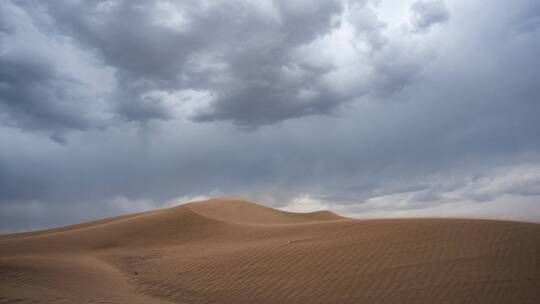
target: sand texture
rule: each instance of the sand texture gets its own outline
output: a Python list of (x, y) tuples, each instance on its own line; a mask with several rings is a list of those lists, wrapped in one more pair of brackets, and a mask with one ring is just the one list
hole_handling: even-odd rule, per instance
[(214, 199), (207, 201), (187, 204), (172, 208), (113, 218), (50, 230), (0, 236), (0, 303), (333, 303), (540, 303), (540, 224), (483, 220), (441, 219), (355, 220), (344, 218), (329, 212), (301, 214), (283, 212), (240, 200)]

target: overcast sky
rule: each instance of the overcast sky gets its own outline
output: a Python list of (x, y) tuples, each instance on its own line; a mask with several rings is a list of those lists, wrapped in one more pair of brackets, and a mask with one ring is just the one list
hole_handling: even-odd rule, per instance
[(102, 217), (173, 205), (186, 200), (215, 196), (240, 196), (294, 212), (326, 209), (361, 218), (415, 216), (495, 218), (540, 221), (540, 2), (536, 0), (356, 0), (292, 0), (66, 1), (5, 0), (0, 2), (0, 232), (11, 232), (63, 225)]

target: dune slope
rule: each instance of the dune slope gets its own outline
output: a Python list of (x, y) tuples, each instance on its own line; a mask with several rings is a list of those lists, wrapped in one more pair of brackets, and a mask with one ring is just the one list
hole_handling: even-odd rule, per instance
[(214, 199), (207, 201), (187, 204), (172, 208), (114, 218), (50, 230), (0, 236), (0, 303), (537, 303), (540, 298), (540, 224), (495, 221), (444, 219), (352, 220), (327, 212), (300, 214), (279, 211), (241, 200)]

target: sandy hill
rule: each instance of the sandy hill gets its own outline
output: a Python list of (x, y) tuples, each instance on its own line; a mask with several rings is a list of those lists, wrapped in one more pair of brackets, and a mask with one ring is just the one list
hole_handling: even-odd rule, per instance
[(351, 220), (326, 211), (304, 214), (283, 212), (240, 200), (214, 199), (161, 210), (118, 217), (49, 230), (0, 236), (0, 303), (540, 303), (540, 224), (497, 221), (444, 219)]

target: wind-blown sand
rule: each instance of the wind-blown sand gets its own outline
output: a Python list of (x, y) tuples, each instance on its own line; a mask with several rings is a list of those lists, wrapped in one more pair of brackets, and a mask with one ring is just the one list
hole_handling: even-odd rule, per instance
[(0, 236), (0, 303), (536, 303), (540, 303), (540, 224), (482, 220), (436, 219), (354, 220), (340, 217), (330, 212), (299, 214), (283, 212), (240, 200), (215, 199), (161, 210), (119, 217), (51, 230)]

